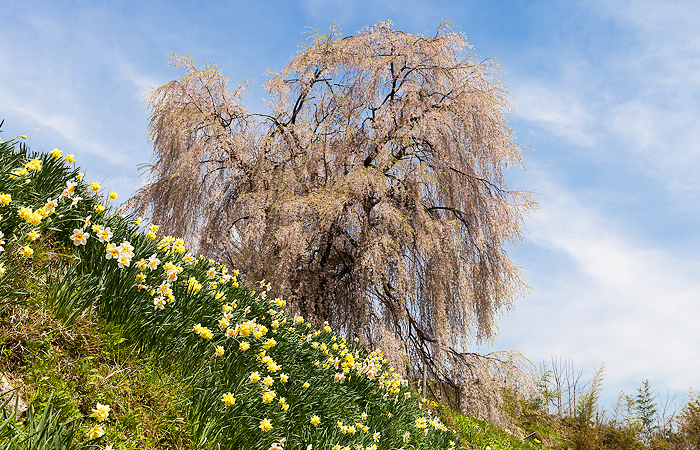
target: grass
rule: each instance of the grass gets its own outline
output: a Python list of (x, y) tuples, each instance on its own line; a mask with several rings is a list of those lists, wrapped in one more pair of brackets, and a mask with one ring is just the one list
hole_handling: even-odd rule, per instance
[[(127, 339), (119, 326), (103, 320), (90, 309), (82, 311), (78, 317), (67, 317), (66, 313), (51, 307), (50, 294), (63, 279), (47, 275), (47, 261), (36, 261), (39, 265), (23, 264), (22, 290), (0, 309), (0, 367), (5, 375), (21, 381), (22, 388), (32, 409), (23, 422), (29, 426), (48, 413), (46, 422), (59, 429), (60, 421), (68, 421), (63, 435), (76, 445), (87, 443), (86, 431), (96, 422), (88, 417), (97, 402), (111, 405), (113, 416), (120, 418), (110, 423), (102, 443), (114, 443), (116, 448), (132, 449), (141, 448), (161, 449), (172, 448), (194, 448), (190, 431), (184, 423), (182, 406), (186, 403), (188, 388), (184, 380), (159, 361), (143, 355), (138, 344)], [(46, 249), (37, 248), (37, 253), (46, 255)], [(33, 411), (44, 411), (38, 415)], [(5, 400), (11, 401), (9, 394)]]

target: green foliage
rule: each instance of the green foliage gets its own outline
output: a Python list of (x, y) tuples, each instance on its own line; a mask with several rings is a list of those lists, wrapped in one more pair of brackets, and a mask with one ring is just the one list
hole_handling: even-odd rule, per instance
[(655, 397), (651, 391), (649, 380), (645, 379), (637, 390), (637, 394), (634, 398), (634, 408), (642, 429), (642, 435), (646, 442), (651, 442), (654, 433), (658, 428), (656, 421), (658, 412)]
[(8, 414), (5, 408), (12, 402), (14, 395), (6, 395), (4, 401), (0, 401), (0, 409), (3, 413), (0, 424), (0, 450), (76, 450), (87, 447), (74, 442), (75, 432), (74, 420), (61, 421), (60, 416), (54, 409), (49, 400), (41, 413), (37, 413), (32, 405), (30, 406), (23, 424), (17, 422), (15, 413)]
[(499, 428), (484, 421), (457, 413), (446, 408), (441, 407), (440, 412), (447, 422), (455, 425), (462, 440), (469, 443), (469, 448), (484, 450), (488, 449), (493, 450), (518, 449), (539, 449), (543, 448), (542, 441), (533, 433), (529, 434), (528, 438), (524, 440), (517, 437), (509, 430)]

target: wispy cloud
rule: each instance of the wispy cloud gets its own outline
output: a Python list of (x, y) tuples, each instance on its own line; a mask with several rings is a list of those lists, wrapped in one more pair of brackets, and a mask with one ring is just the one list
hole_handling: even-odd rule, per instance
[[(559, 258), (566, 278), (562, 281), (556, 273), (539, 274), (530, 281), (536, 289), (536, 298), (523, 300), (518, 306), (517, 319), (505, 318), (500, 325), (507, 339), (517, 339), (528, 356), (546, 359), (551, 355), (573, 358), (578, 363), (590, 368), (604, 361), (609, 370), (608, 383), (614, 390), (633, 387), (642, 377), (649, 378), (657, 384), (682, 393), (694, 381), (691, 374), (700, 373), (700, 361), (689, 356), (700, 354), (700, 336), (697, 332), (696, 318), (700, 316), (700, 281), (697, 276), (700, 265), (697, 261), (684, 260), (628, 234), (620, 222), (608, 220), (595, 207), (587, 206), (575, 195), (558, 184), (544, 184), (542, 209), (528, 222), (529, 244), (550, 252), (552, 259)], [(515, 320), (520, 323), (516, 330), (508, 330)], [(542, 326), (541, 320), (547, 320), (546, 326)], [(519, 337), (511, 337), (514, 331)]]
[(593, 118), (584, 102), (576, 97), (576, 92), (572, 90), (558, 89), (544, 85), (541, 81), (529, 80), (513, 87), (514, 102), (518, 113), (518, 120), (525, 120), (531, 122), (540, 127), (547, 133), (563, 138), (571, 144), (586, 147), (590, 147), (596, 145), (596, 139), (592, 131)]

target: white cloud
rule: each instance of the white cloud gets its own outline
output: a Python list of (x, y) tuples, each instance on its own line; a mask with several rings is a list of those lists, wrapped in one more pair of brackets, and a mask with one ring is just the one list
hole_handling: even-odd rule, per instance
[(118, 58), (118, 59), (110, 61), (110, 64), (114, 69), (116, 77), (128, 81), (134, 88), (133, 93), (139, 101), (143, 101), (145, 95), (153, 89), (165, 84), (168, 80), (159, 80), (137, 69), (134, 65), (123, 58)]
[(514, 102), (518, 112), (518, 119), (531, 122), (543, 128), (547, 132), (563, 138), (576, 145), (587, 147), (594, 146), (596, 141), (591, 129), (592, 117), (585, 104), (576, 97), (576, 92), (571, 89), (558, 89), (551, 87), (547, 87), (537, 80), (530, 80), (513, 88)]
[(697, 261), (684, 260), (629, 235), (620, 224), (605, 218), (593, 207), (587, 206), (573, 194), (554, 184), (545, 185), (542, 209), (528, 221), (529, 243), (550, 252), (550, 258), (557, 258), (564, 263), (557, 268), (563, 273), (541, 273), (529, 282), (535, 286), (534, 295), (518, 303), (516, 314), (501, 321), (502, 338), (517, 343), (517, 348), (536, 361), (549, 360), (550, 355), (572, 358), (580, 366), (591, 368), (604, 361), (608, 370), (607, 383), (613, 393), (624, 388), (629, 392), (643, 378), (650, 378), (655, 385), (681, 392), (696, 382), (695, 375), (700, 372), (700, 361), (688, 356), (700, 354), (700, 336), (697, 332), (697, 319), (700, 315), (700, 280), (697, 275), (700, 265)]
[(700, 12), (695, 1), (656, 2), (652, 1), (625, 1), (621, 2), (590, 2), (591, 9), (607, 19), (613, 19), (621, 29), (629, 31), (630, 45), (614, 53), (606, 63), (607, 70), (624, 75), (627, 85), (606, 95), (610, 98), (606, 124), (611, 132), (627, 145), (627, 151), (641, 162), (642, 168), (648, 176), (663, 180), (672, 191), (700, 195), (700, 186), (695, 169), (700, 163), (700, 86), (700, 36), (697, 31), (700, 27)]
[(0, 91), (0, 99), (4, 104), (11, 105), (8, 110), (27, 116), (33, 121), (45, 127), (49, 127), (63, 137), (72, 145), (89, 154), (95, 155), (112, 163), (119, 163), (123, 155), (119, 155), (105, 148), (99, 142), (84, 137), (90, 135), (85, 124), (90, 123), (73, 111), (64, 109), (60, 112), (52, 113), (47, 113), (45, 105), (37, 104), (35, 102), (21, 101), (6, 91)]

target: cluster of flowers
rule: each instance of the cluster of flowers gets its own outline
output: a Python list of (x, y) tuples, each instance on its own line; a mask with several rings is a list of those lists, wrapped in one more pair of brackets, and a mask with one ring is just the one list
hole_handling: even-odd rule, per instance
[(104, 405), (98, 402), (91, 412), (90, 417), (95, 418), (99, 423), (95, 425), (88, 429), (87, 434), (88, 439), (97, 439), (105, 435), (105, 431), (104, 427), (102, 423), (108, 420), (111, 409), (109, 405), (104, 404)]
[(29, 160), (25, 163), (24, 167), (17, 168), (12, 170), (10, 174), (10, 179), (19, 179), (24, 178), (25, 183), (31, 182), (30, 176), (32, 175), (31, 172), (38, 172), (42, 170), (42, 166), (41, 161), (37, 158)]

